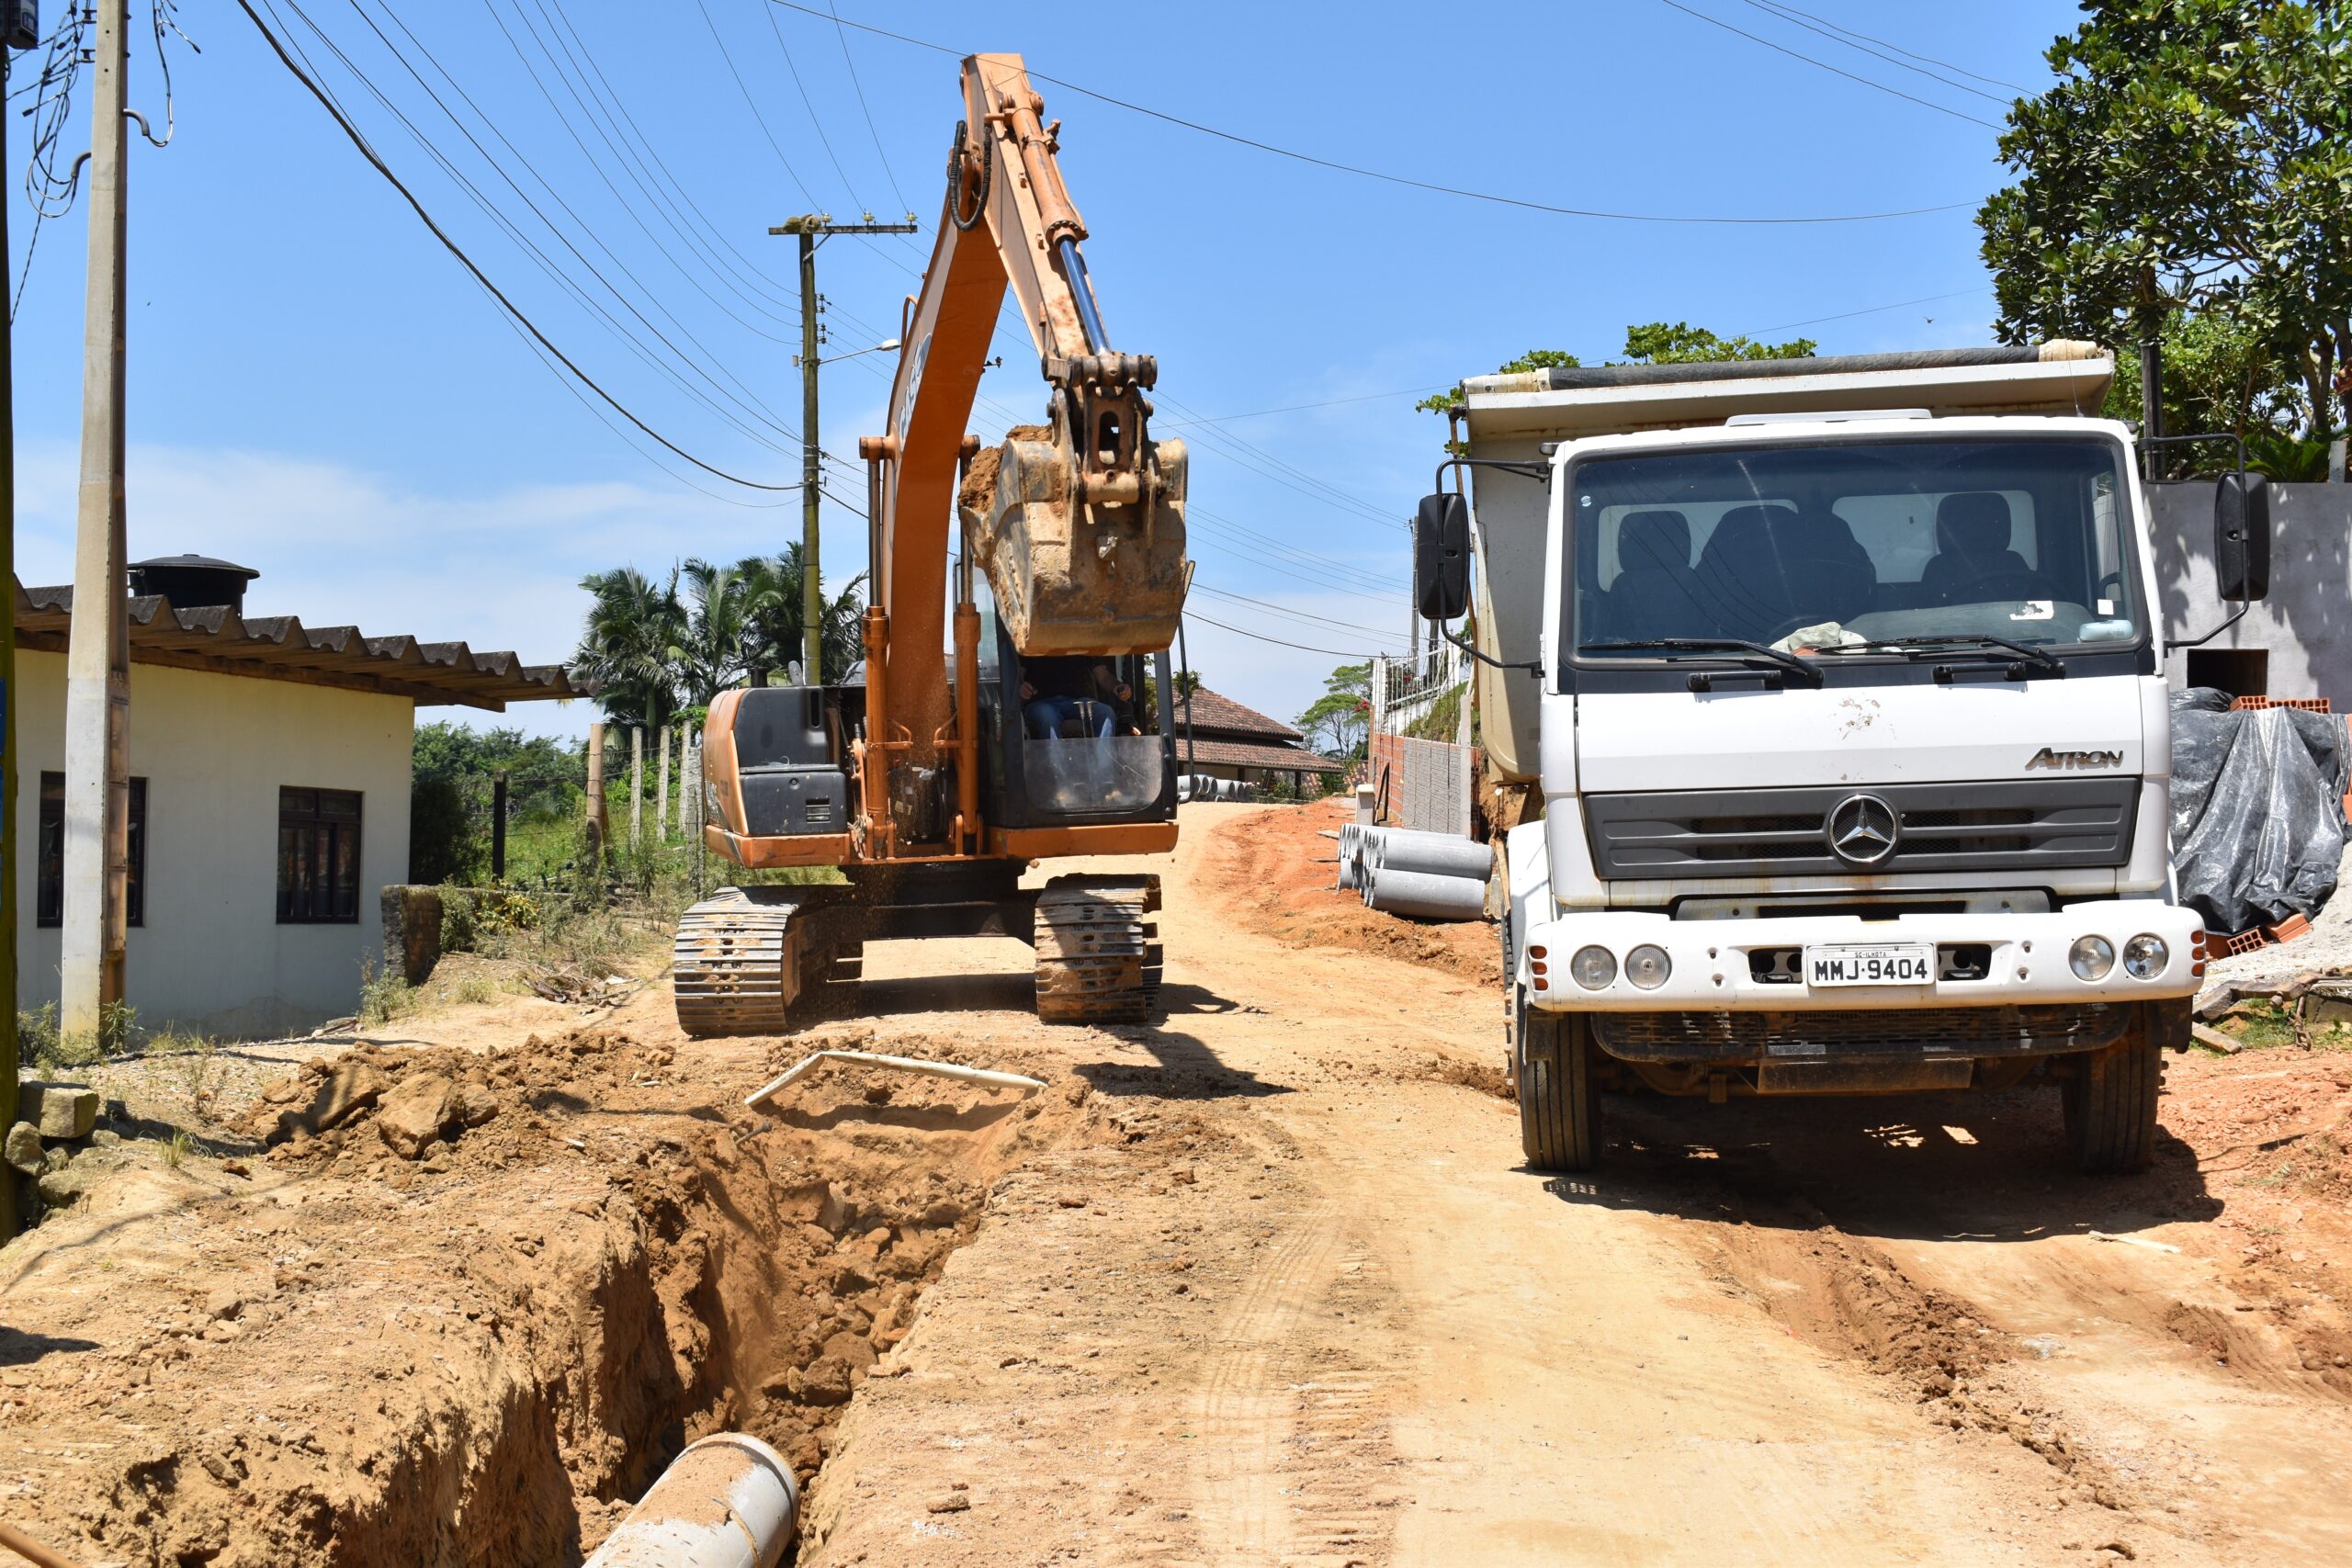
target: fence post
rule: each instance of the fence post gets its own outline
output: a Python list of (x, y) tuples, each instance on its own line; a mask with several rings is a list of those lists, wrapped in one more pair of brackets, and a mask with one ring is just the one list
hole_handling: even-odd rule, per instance
[(1370, 676), (1371, 716), (1369, 735), (1375, 737), (1385, 732), (1388, 661), (1385, 655), (1375, 654), (1372, 660)]
[(586, 790), (587, 847), (593, 862), (601, 866), (606, 836), (606, 820), (604, 793), (604, 760), (605, 726), (601, 718), (592, 722), (588, 739), (586, 766)]
[(492, 774), (492, 876), (493, 886), (503, 886), (505, 875), (507, 816), (510, 781), (503, 769)]
[(656, 806), (654, 813), (654, 828), (656, 838), (667, 842), (670, 789), (670, 727), (666, 724), (661, 728), (656, 776)]
[(641, 727), (631, 727), (630, 731), (630, 761), (629, 782), (630, 804), (630, 847), (633, 852), (640, 849), (642, 835), (643, 796), (642, 789), (643, 749), (644, 733)]

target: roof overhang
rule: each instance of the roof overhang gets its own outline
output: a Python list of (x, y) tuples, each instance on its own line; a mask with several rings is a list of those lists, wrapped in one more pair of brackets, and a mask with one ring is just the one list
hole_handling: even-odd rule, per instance
[[(128, 627), (131, 662), (404, 697), (421, 705), (457, 705), (500, 712), (511, 702), (563, 699), (590, 694), (560, 665), (525, 666), (512, 651), (475, 652), (462, 642), (426, 643), (406, 636), (368, 637), (353, 626), (306, 627), (294, 616), (248, 617), (224, 606), (181, 611), (157, 594), (128, 599)], [(69, 586), (27, 588), (15, 584), (17, 644), (21, 648), (64, 652), (70, 633), (73, 592)]]

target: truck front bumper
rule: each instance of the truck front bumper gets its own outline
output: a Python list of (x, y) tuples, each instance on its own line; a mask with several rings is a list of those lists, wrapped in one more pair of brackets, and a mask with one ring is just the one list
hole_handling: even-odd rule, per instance
[[(2058, 1006), (2144, 1002), (2194, 995), (2203, 974), (2201, 919), (2192, 910), (2151, 900), (2104, 900), (2070, 905), (2055, 912), (1906, 915), (1884, 921), (1837, 915), (1679, 921), (1662, 914), (1602, 911), (1571, 914), (1531, 925), (1521, 947), (1517, 977), (1531, 1006), (1548, 1010), (1620, 1013), (1822, 1012)], [(1928, 983), (1815, 986), (1806, 977), (1805, 948), (1919, 944), (1936, 949), (1939, 977)], [(2095, 980), (2079, 978), (2069, 964), (2070, 948), (2086, 934), (2103, 937), (2117, 955), (2109, 972)], [(2168, 952), (2163, 967), (2144, 980), (2129, 975), (2120, 956), (2127, 942), (2142, 932), (2160, 937)], [(1637, 987), (1625, 972), (1628, 953), (1645, 945), (1661, 949), (1670, 961), (1668, 976), (1653, 988)], [(1575, 953), (1587, 946), (1603, 947), (1613, 958), (1611, 978), (1598, 988), (1580, 985), (1571, 972)]]

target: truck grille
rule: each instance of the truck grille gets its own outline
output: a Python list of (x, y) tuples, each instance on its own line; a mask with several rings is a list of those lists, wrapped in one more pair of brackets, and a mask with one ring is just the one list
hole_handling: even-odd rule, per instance
[[(1596, 868), (1603, 879), (1719, 878), (1964, 871), (2005, 873), (2121, 865), (2129, 860), (2140, 784), (2135, 778), (2066, 779), (1590, 795), (1582, 801)], [(1890, 809), (1900, 825), (1894, 851), (1875, 863), (1858, 864), (1832, 852), (1826, 825), (1830, 813), (1857, 795), (1871, 796)]]
[(2090, 1003), (2067, 1005), (1809, 1011), (1590, 1013), (1595, 1038), (1609, 1054), (1631, 1060), (1681, 1061), (1702, 1060), (1754, 1061), (1775, 1057), (1871, 1057), (1938, 1053), (1992, 1055), (2097, 1048), (2120, 1039), (2131, 1019), (2131, 1004)]

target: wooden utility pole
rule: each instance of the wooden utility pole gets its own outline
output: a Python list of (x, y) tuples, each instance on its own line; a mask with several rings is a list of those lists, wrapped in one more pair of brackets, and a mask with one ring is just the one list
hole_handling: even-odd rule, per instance
[(92, 124), (84, 403), (74, 604), (68, 649), (60, 1030), (68, 1038), (99, 1038), (117, 1022), (124, 991), (127, 872), (127, 728), (129, 699), (125, 517), (126, 96), (128, 0), (97, 0)]
[(804, 651), (802, 682), (811, 685), (822, 684), (822, 594), (819, 548), (821, 467), (819, 414), (819, 315), (823, 302), (816, 288), (815, 252), (823, 238), (841, 233), (913, 233), (918, 228), (911, 214), (901, 223), (876, 223), (869, 212), (861, 223), (835, 224), (828, 214), (803, 214), (770, 229), (771, 235), (797, 235), (799, 243), (799, 276), (802, 314), (802, 350), (797, 361), (803, 378), (803, 583)]

